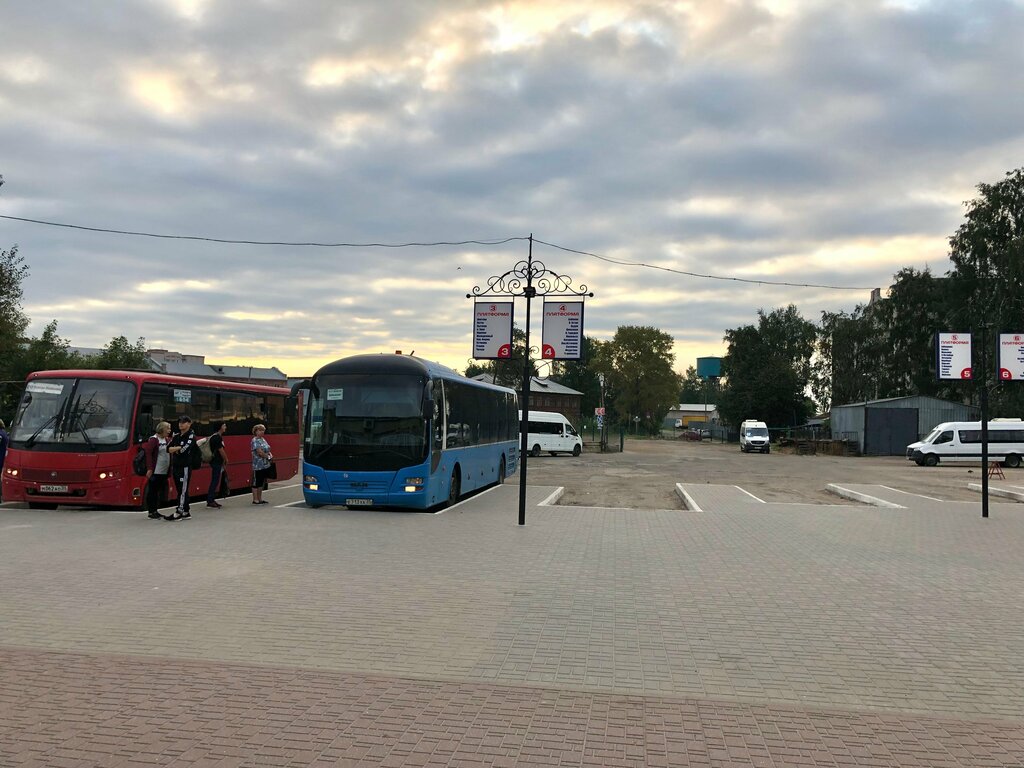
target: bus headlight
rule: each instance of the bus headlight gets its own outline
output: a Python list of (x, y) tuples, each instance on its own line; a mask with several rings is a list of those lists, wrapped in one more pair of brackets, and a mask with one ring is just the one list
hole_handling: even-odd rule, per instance
[(405, 484), (404, 491), (408, 493), (414, 493), (421, 490), (425, 480), (421, 477), (408, 477), (404, 479)]
[(101, 470), (98, 474), (98, 479), (100, 480), (113, 479), (117, 477), (117, 472), (114, 470)]
[(314, 491), (318, 491), (318, 478), (313, 475), (303, 475), (303, 482), (308, 490)]
[(13, 477), (17, 476), (19, 472), (17, 468), (11, 468), (6, 470), (7, 474)]

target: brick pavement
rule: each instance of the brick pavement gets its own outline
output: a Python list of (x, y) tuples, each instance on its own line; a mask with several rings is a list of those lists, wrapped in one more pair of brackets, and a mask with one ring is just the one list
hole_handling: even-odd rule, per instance
[[(378, 751), (341, 755), (355, 764), (422, 764), (423, 754), (402, 754), (403, 733), (362, 712), (371, 703), (408, 690), (422, 711), (430, 701), (458, 711), (437, 721), (456, 734), (431, 750), (434, 764), (497, 764), (510, 757), (522, 764), (557, 764), (784, 765), (997, 765), (1024, 763), (1021, 741), (1024, 701), (1024, 613), (1016, 608), (1024, 588), (1024, 515), (1019, 505), (993, 505), (993, 518), (979, 522), (976, 503), (921, 504), (897, 511), (857, 505), (821, 507), (743, 502), (696, 513), (676, 510), (609, 510), (534, 506), (553, 489), (532, 488), (526, 528), (515, 526), (515, 489), (506, 486), (440, 516), (234, 506), (176, 525), (107, 513), (0, 511), (0, 680), (0, 741), (20, 744), (0, 765), (96, 765), (95, 756), (191, 765), (303, 764), (310, 752), (257, 754), (244, 743), (233, 754), (209, 755), (213, 714), (170, 728), (145, 703), (148, 694), (172, 711), (206, 711), (220, 700), (235, 703), (222, 715), (233, 735), (282, 734), (309, 720), (303, 690), (382, 690), (339, 702), (331, 725), (317, 719), (319, 739), (351, 737)], [(493, 711), (489, 735), (534, 737), (547, 748), (482, 756), (466, 726)], [(141, 706), (162, 750), (143, 750), (138, 731), (118, 729)], [(601, 749), (589, 754), (569, 733), (594, 727)], [(281, 714), (252, 725), (267, 698)], [(86, 757), (59, 753), (68, 743), (92, 745)], [(426, 725), (408, 712), (402, 722), (418, 734)]]
[(922, 768), (1012, 766), (1024, 761), (1024, 726), (1020, 723), (795, 708), (700, 699), (626, 696), (557, 689), (432, 681), (231, 664), (31, 651), (0, 648), (0, 764), (7, 766), (52, 766), (62, 768), (140, 768), (144, 766), (450, 766), (717, 766), (806, 766)]

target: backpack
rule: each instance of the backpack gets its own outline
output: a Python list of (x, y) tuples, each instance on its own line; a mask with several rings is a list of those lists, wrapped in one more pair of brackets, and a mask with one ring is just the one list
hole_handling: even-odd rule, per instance
[(143, 447), (139, 447), (132, 463), (133, 470), (136, 475), (144, 477), (147, 473), (148, 469), (147, 458), (145, 450)]
[(203, 463), (210, 463), (213, 457), (212, 450), (209, 442), (210, 438), (200, 438), (196, 443)]

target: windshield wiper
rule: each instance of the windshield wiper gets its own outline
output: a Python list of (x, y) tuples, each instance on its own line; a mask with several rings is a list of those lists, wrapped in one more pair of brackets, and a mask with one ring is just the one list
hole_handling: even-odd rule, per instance
[(52, 424), (56, 431), (56, 424), (64, 408), (61, 408), (39, 426), (25, 442), (25, 447), (31, 449), (40, 435), (46, 428)]
[(67, 435), (71, 433), (77, 425), (79, 431), (90, 450), (96, 451), (96, 446), (94, 442), (88, 435), (86, 431), (86, 426), (83, 417), (83, 411), (76, 406), (69, 418), (70, 424), (70, 428), (63, 434)]

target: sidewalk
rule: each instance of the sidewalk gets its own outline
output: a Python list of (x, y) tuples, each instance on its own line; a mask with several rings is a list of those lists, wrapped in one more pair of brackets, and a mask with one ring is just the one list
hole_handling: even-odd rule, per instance
[(994, 504), (991, 519), (979, 521), (975, 505), (910, 497), (905, 508), (763, 504), (739, 492), (706, 495), (703, 511), (537, 507), (554, 489), (531, 487), (526, 527), (516, 525), (516, 487), (509, 484), (436, 516), (287, 507), (299, 492), (281, 490), (268, 508), (254, 508), (243, 498), (184, 523), (151, 522), (142, 515), (9, 509), (0, 517), (0, 766), (167, 765), (352, 765), (1005, 766), (1024, 763), (1024, 566), (1024, 507)]

